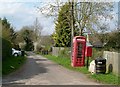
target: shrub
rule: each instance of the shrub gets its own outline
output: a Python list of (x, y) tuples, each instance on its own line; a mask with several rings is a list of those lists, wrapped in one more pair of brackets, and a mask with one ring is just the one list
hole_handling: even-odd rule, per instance
[(11, 46), (17, 50), (21, 50), (20, 46), (17, 44), (13, 44), (13, 46)]
[(102, 48), (92, 48), (93, 50), (92, 54), (93, 52), (92, 57), (92, 59), (95, 59), (103, 55), (103, 53), (104, 49)]
[(40, 43), (39, 42), (36, 46), (36, 50), (34, 51), (40, 52), (42, 52), (40, 51), (44, 48), (43, 47), (42, 48)]
[(30, 40), (26, 41), (26, 42), (24, 50), (29, 51), (33, 51), (34, 50), (34, 46), (32, 41)]

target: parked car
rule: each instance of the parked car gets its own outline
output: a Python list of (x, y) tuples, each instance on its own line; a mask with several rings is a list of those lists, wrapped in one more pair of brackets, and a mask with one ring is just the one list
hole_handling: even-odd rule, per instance
[(12, 48), (12, 55), (15, 56), (21, 56), (22, 52), (19, 50), (15, 50), (17, 49)]

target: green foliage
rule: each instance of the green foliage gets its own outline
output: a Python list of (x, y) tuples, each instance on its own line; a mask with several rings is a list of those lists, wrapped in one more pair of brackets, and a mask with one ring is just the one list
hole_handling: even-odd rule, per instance
[(96, 35), (101, 43), (102, 47), (103, 46), (108, 42), (110, 38), (109, 37), (109, 33), (100, 33), (96, 34)]
[(33, 42), (29, 39), (27, 39), (25, 40), (26, 44), (24, 50), (28, 51), (32, 51), (34, 48)]
[(104, 48), (92, 48), (92, 57), (90, 58), (95, 59), (103, 55)]
[(4, 19), (1, 19), (2, 23), (2, 38), (3, 38), (9, 41), (13, 44), (15, 44), (15, 39), (17, 35), (16, 34), (13, 28), (6, 18), (2, 18)]
[(68, 58), (70, 57), (70, 48), (65, 48), (59, 52), (59, 57), (63, 57)]
[(21, 50), (20, 46), (17, 44), (13, 44), (15, 45), (11, 46), (17, 50)]
[(2, 39), (2, 59), (5, 60), (11, 56), (12, 54), (12, 48), (11, 43), (7, 40), (3, 38), (1, 38), (0, 39)]
[(17, 34), (17, 40), (15, 41), (20, 42), (24, 42), (25, 38), (28, 38), (32, 40), (33, 41), (37, 40), (36, 39), (36, 35), (34, 31), (33, 32), (34, 27), (32, 26), (23, 26), (21, 30), (17, 32), (18, 36)]
[(116, 30), (118, 31), (115, 31), (109, 34), (109, 40), (105, 46), (108, 50), (113, 50), (114, 49), (118, 51), (119, 51), (120, 47), (120, 39), (119, 41), (120, 35), (120, 31)]
[(24, 50), (29, 51), (33, 50), (34, 48), (33, 42), (35, 38), (33, 37), (35, 36), (34, 31), (30, 28), (32, 27), (24, 26), (21, 31), (18, 32), (18, 36), (17, 39), (18, 37), (18, 42), (25, 42), (26, 43), (24, 47)]
[(45, 47), (46, 50), (49, 50), (53, 44), (53, 40), (51, 36), (47, 35), (48, 36), (41, 36), (40, 40), (41, 38), (41, 40), (40, 44), (37, 46), (41, 46), (40, 45), (44, 47)]
[(59, 12), (58, 18), (56, 23), (55, 24), (55, 34), (54, 32), (53, 37), (55, 44), (56, 47), (70, 47), (71, 43), (71, 19), (70, 21), (71, 17), (70, 8), (71, 5), (67, 3), (66, 4), (62, 6)]
[(19, 56), (21, 57), (15, 57), (11, 56), (13, 57), (9, 57), (9, 59), (7, 59), (7, 60), (2, 62), (2, 75), (6, 75), (16, 70), (22, 65), (23, 65), (24, 61), (25, 63), (26, 58), (24, 57)]
[(100, 75), (95, 74), (90, 76), (90, 77), (95, 79), (99, 82), (110, 84), (114, 84), (118, 85), (119, 84), (120, 86), (120, 78), (119, 80), (120, 77), (117, 76), (112, 74), (113, 73), (109, 74), (98, 74)]

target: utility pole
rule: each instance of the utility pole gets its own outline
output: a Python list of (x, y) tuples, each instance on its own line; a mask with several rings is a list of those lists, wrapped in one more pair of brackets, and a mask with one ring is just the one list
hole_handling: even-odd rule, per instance
[(74, 31), (74, 0), (72, 0), (71, 3), (71, 59), (72, 57), (72, 51), (73, 43)]
[(71, 14), (72, 18), (71, 23), (71, 35), (73, 39), (74, 35), (74, 0), (72, 0), (71, 5), (72, 9), (71, 10)]
[[(120, 0), (118, 3), (118, 31), (120, 35)], [(119, 65), (120, 65), (120, 64), (119, 63)]]

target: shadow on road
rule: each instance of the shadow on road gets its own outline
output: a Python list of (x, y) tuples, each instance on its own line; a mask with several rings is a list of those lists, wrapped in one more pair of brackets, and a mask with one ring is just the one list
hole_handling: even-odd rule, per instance
[(35, 59), (35, 61), (47, 61), (47, 59)]
[(7, 76), (3, 77), (3, 79), (2, 83), (5, 84), (7, 83), (8, 84), (12, 82), (21, 80), (25, 79), (29, 79), (36, 75), (46, 73), (47, 71), (47, 70), (42, 63), (38, 63), (35, 61), (47, 61), (44, 59), (34, 59), (34, 56), (28, 56), (28, 58), (26, 62), (20, 69), (13, 73)]

